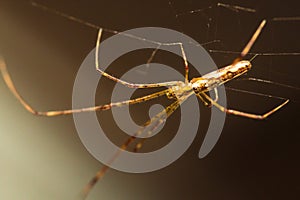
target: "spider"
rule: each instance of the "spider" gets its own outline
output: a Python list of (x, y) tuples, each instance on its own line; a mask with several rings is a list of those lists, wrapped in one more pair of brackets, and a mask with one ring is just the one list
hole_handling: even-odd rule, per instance
[[(240, 111), (226, 108), (218, 103), (218, 92), (217, 87), (225, 83), (242, 75), (251, 69), (251, 62), (254, 58), (247, 60), (243, 60), (260, 34), (267, 21), (263, 20), (260, 24), (247, 44), (242, 51), (239, 57), (234, 60), (230, 65), (211, 72), (200, 77), (197, 77), (189, 80), (189, 68), (186, 56), (183, 48), (181, 45), (182, 56), (184, 60), (185, 77), (185, 81), (175, 81), (158, 83), (140, 84), (130, 83), (115, 77), (105, 72), (100, 69), (98, 54), (103, 29), (99, 28), (96, 45), (95, 58), (95, 62), (96, 70), (104, 76), (129, 88), (153, 88), (166, 87), (167, 89), (134, 99), (97, 106), (71, 110), (62, 110), (41, 112), (36, 110), (27, 103), (21, 96), (15, 87), (7, 69), (4, 59), (0, 59), (0, 70), (4, 80), (9, 89), (26, 110), (35, 115), (51, 117), (55, 116), (73, 114), (73, 113), (90, 112), (108, 110), (114, 107), (118, 107), (135, 104), (150, 100), (162, 96), (164, 96), (175, 101), (162, 111), (146, 122), (141, 129), (137, 131), (134, 135), (130, 137), (120, 146), (120, 150), (110, 160), (109, 164), (114, 161), (122, 151), (126, 150), (129, 146), (146, 128), (150, 128), (147, 134), (151, 135), (153, 131), (165, 121), (180, 105), (192, 95), (196, 95), (207, 107), (214, 106), (218, 108), (219, 110), (228, 114), (249, 118), (257, 120), (261, 120), (266, 118), (277, 111), (288, 103), (288, 99), (271, 110), (261, 115), (250, 113)], [(103, 166), (85, 187), (82, 193), (82, 198), (85, 199), (93, 187), (104, 175), (109, 168), (108, 164), (107, 166)], [(136, 144), (133, 151), (136, 152), (143, 146), (145, 139), (144, 137), (141, 141)], [(213, 90), (215, 94), (215, 98), (213, 99), (206, 93)]]

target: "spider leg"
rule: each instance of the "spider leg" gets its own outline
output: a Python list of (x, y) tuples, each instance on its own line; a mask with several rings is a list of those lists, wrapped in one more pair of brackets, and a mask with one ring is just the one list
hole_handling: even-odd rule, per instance
[(275, 85), (288, 88), (298, 90), (300, 90), (300, 88), (298, 87), (285, 84), (279, 83), (273, 81), (257, 78), (251, 77), (247, 77), (245, 78), (240, 78), (235, 80), (238, 81), (249, 81), (258, 82), (262, 83), (267, 84)]
[[(187, 84), (188, 80), (188, 75), (189, 69), (185, 51), (184, 50), (182, 42), (164, 43), (150, 40), (129, 34), (116, 31), (104, 28), (102, 28), (99, 26), (75, 17), (61, 12), (38, 3), (37, 3), (33, 1), (30, 3), (34, 6), (44, 10), (48, 12), (50, 12), (67, 19), (84, 25), (99, 30), (97, 43), (101, 43), (100, 42), (101, 35), (103, 31), (109, 32), (115, 34), (121, 34), (128, 37), (150, 42), (150, 43), (158, 45), (157, 46), (157, 47), (152, 53), (150, 57), (147, 62), (148, 65), (153, 59), (157, 52), (161, 46), (176, 46), (178, 45), (180, 47), (182, 56), (184, 61), (185, 69), (185, 81)], [(157, 86), (157, 84), (135, 84), (120, 80), (112, 75), (108, 74), (103, 71), (96, 64), (96, 69), (104, 76), (114, 81), (119, 82), (124, 85), (128, 87), (139, 88), (156, 87), (160, 87), (162, 86)], [(205, 45), (216, 42), (219, 42), (219, 40), (215, 40), (203, 44), (201, 45)], [(174, 86), (173, 82), (169, 82), (168, 85), (162, 85), (165, 86)], [(97, 60), (96, 63), (98, 62)]]
[(84, 188), (81, 195), (84, 200), (95, 185), (105, 174), (110, 167), (107, 165), (109, 165), (113, 163), (118, 157), (122, 151), (126, 150), (131, 143), (134, 142), (137, 137), (138, 136), (143, 133), (145, 129), (149, 126), (152, 126), (148, 133), (152, 133), (157, 127), (163, 123), (163, 121), (167, 119), (179, 106), (182, 103), (193, 93), (189, 93), (189, 94), (179, 99), (167, 107), (162, 111), (150, 119), (145, 123), (144, 123), (143, 127), (138, 130), (134, 135), (130, 137), (120, 146), (120, 150), (114, 155), (108, 163), (109, 164), (102, 167), (90, 181)]
[[(185, 99), (184, 100), (176, 101), (171, 107), (166, 109), (166, 117), (161, 117), (152, 129), (151, 129), (147, 132), (147, 136), (151, 136), (152, 135), (154, 130), (155, 130), (162, 124), (163, 124), (168, 117), (173, 114), (173, 113), (180, 105)], [(148, 138), (142, 138), (141, 141), (136, 144), (133, 150), (133, 152), (137, 152), (140, 148), (141, 149), (143, 145)]]
[[(245, 77), (247, 78), (241, 78), (234, 80), (237, 81), (250, 81), (262, 84), (269, 85), (273, 85), (281, 87), (285, 88), (283, 89), (285, 90), (291, 90), (295, 97), (299, 94), (300, 90), (300, 88), (296, 86), (290, 85), (285, 84), (272, 81), (263, 79), (250, 77)], [(298, 103), (299, 101), (292, 97), (293, 96), (287, 97), (277, 96), (265, 93), (256, 92), (248, 90), (240, 89), (226, 86), (226, 89), (233, 91), (245, 93), (258, 96), (263, 96), (263, 97), (279, 99), (284, 100), (288, 99), (292, 102), (294, 102)]]
[(141, 97), (135, 99), (129, 100), (113, 103), (91, 107), (76, 109), (63, 110), (51, 111), (42, 112), (38, 111), (33, 108), (25, 101), (16, 88), (10, 76), (5, 63), (3, 59), (1, 57), (0, 59), (0, 70), (3, 78), (6, 84), (9, 89), (13, 94), (26, 110), (35, 115), (53, 117), (51, 116), (66, 115), (76, 113), (86, 112), (90, 112), (110, 109), (113, 107), (122, 107), (120, 106), (135, 104), (150, 100), (164, 95), (170, 91), (170, 89), (166, 89), (152, 94)]
[(158, 83), (139, 84), (134, 83), (130, 83), (117, 78), (107, 73), (100, 69), (99, 60), (99, 56), (98, 58), (99, 52), (100, 42), (103, 30), (101, 27), (98, 32), (98, 35), (96, 44), (95, 59), (96, 70), (99, 72), (104, 76), (127, 87), (132, 88), (148, 88), (165, 87), (179, 85), (183, 84), (182, 83), (181, 81), (174, 81)]
[[(182, 57), (184, 62), (185, 76), (185, 83), (188, 83), (189, 81), (189, 68), (187, 59), (185, 51), (182, 43), (180, 42), (176, 42), (178, 43), (173, 43), (159, 44), (154, 50), (151, 55), (147, 61), (148, 66), (151, 63), (159, 49), (160, 49), (160, 47), (164, 45), (165, 46), (169, 46), (178, 45), (180, 48)], [(206, 43), (209, 44), (213, 42), (211, 42)], [(212, 41), (215, 42), (217, 41)]]
[[(202, 94), (204, 93), (198, 93), (196, 94), (199, 98), (204, 104), (205, 106), (210, 107), (211, 107), (212, 104), (211, 104), (210, 100), (205, 99), (207, 98)], [(217, 88), (214, 88), (215, 97), (214, 101), (217, 102), (219, 97), (218, 96), (218, 92)]]
[(214, 87), (215, 97), (214, 101), (217, 102), (219, 98), (218, 93), (218, 91), (216, 87), (215, 89)]
[(269, 111), (261, 115), (244, 112), (236, 110), (230, 109), (228, 109), (223, 106), (222, 106), (216, 102), (207, 95), (204, 92), (203, 94), (206, 98), (206, 99), (210, 100), (210, 102), (220, 110), (225, 113), (235, 115), (244, 117), (249, 118), (260, 120), (267, 118), (269, 116), (277, 111), (289, 102), (288, 98), (287, 100), (286, 100), (282, 103), (276, 107)]
[(247, 55), (254, 43), (257, 39), (266, 23), (266, 20), (263, 20), (260, 24), (259, 26), (247, 44), (242, 51), (239, 57), (234, 60), (233, 64), (234, 64), (241, 60), (241, 59)]
[(184, 61), (185, 73), (185, 83), (188, 83), (189, 81), (189, 68), (187, 59), (186, 54), (184, 50), (183, 45), (181, 42), (180, 45), (182, 56)]

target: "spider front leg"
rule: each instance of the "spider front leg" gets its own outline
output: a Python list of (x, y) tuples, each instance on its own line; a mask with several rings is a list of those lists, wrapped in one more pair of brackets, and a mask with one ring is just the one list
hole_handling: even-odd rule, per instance
[(261, 115), (250, 113), (240, 111), (232, 109), (228, 109), (223, 106), (222, 106), (212, 99), (207, 95), (204, 93), (202, 93), (206, 98), (208, 100), (221, 111), (226, 113), (229, 114), (240, 116), (248, 118), (256, 119), (257, 120), (261, 120), (266, 118), (277, 111), (289, 102), (289, 100), (288, 99), (276, 107), (269, 111)]

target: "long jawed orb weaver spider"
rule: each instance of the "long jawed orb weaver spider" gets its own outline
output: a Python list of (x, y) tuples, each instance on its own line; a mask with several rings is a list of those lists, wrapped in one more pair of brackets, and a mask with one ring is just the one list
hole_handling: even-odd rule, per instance
[[(104, 30), (100, 27), (96, 44), (95, 61), (96, 70), (106, 77), (127, 87), (134, 88), (150, 88), (167, 87), (167, 89), (158, 92), (134, 99), (113, 103), (91, 107), (72, 110), (62, 110), (41, 112), (37, 111), (24, 100), (15, 87), (13, 82), (8, 72), (4, 59), (0, 59), (0, 70), (4, 80), (9, 89), (26, 110), (35, 115), (40, 116), (45, 116), (49, 117), (76, 113), (97, 111), (110, 109), (113, 107), (120, 107), (126, 105), (136, 104), (165, 95), (170, 99), (174, 99), (174, 102), (159, 113), (146, 122), (142, 128), (124, 142), (120, 147), (120, 151), (111, 158), (110, 163), (114, 162), (114, 161), (122, 151), (126, 150), (129, 146), (146, 128), (150, 128), (147, 134), (149, 135), (169, 117), (184, 101), (194, 94), (207, 106), (215, 106), (221, 111), (226, 113), (253, 119), (261, 120), (266, 118), (281, 108), (289, 102), (288, 99), (273, 109), (261, 115), (254, 114), (226, 108), (219, 104), (218, 103), (218, 92), (217, 87), (225, 83), (242, 75), (251, 69), (251, 60), (242, 60), (249, 51), (260, 34), (267, 21), (263, 20), (247, 44), (242, 51), (239, 57), (234, 60), (232, 64), (191, 80), (189, 80), (189, 68), (186, 56), (183, 48), (181, 45), (182, 56), (184, 60), (185, 68), (185, 82), (179, 81), (175, 81), (159, 83), (139, 84), (130, 83), (119, 79), (105, 72), (100, 69), (98, 56), (101, 37)], [(103, 166), (85, 187), (82, 193), (82, 198), (85, 199), (93, 187), (103, 176), (109, 168), (109, 164), (108, 166)], [(136, 152), (141, 148), (146, 138), (144, 138), (136, 144), (133, 151)], [(213, 90), (215, 94), (215, 99), (213, 99), (205, 93)]]

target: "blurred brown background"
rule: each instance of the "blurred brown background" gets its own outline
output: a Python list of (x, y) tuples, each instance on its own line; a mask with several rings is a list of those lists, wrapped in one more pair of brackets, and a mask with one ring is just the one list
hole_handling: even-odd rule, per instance
[[(166, 199), (297, 199), (300, 190), (299, 177), (299, 147), (300, 143), (299, 130), (299, 90), (291, 90), (284, 87), (237, 81), (230, 86), (292, 99), (288, 105), (265, 121), (258, 121), (232, 116), (227, 117), (223, 132), (216, 146), (208, 156), (200, 160), (198, 154), (208, 124), (209, 110), (201, 106), (201, 126), (194, 142), (187, 152), (178, 160), (171, 165), (161, 170), (145, 174), (129, 174), (112, 170), (95, 187), (88, 199), (143, 199), (147, 200)], [(89, 154), (79, 140), (73, 122), (72, 115), (53, 118), (38, 118), (27, 113), (14, 98), (1, 80), (0, 85), (0, 199), (74, 199), (81, 189), (102, 165)], [(0, 54), (4, 56), (15, 84), (25, 99), (38, 110), (62, 109), (71, 107), (72, 88), (76, 73), (85, 56), (94, 48), (97, 30), (74, 22), (32, 6), (29, 1), (10, 1), (0, 0)], [(300, 16), (298, 1), (253, 1), (249, 2), (223, 0), (224, 4), (238, 5), (255, 9), (256, 13), (238, 12), (216, 6), (217, 1), (181, 1), (173, 0), (170, 5), (168, 1), (101, 1), (37, 1), (47, 6), (103, 27), (120, 31), (138, 27), (153, 26), (175, 29), (192, 37), (200, 43), (219, 39), (219, 43), (209, 45), (204, 48), (212, 49), (240, 51), (244, 46), (261, 19), (277, 17)], [(253, 70), (246, 76), (260, 78), (299, 87), (299, 56), (259, 56), (253, 62)], [(300, 21), (269, 22), (254, 47), (252, 52), (299, 52), (299, 29)], [(262, 114), (281, 101), (252, 95), (228, 91), (228, 103), (229, 107)], [(145, 51), (130, 55), (109, 68), (111, 73), (120, 76), (136, 64), (147, 60), (151, 52)], [(108, 103), (114, 84), (109, 81), (101, 80), (97, 102)], [(181, 59), (162, 53), (157, 54), (156, 62), (164, 62), (182, 71)], [(132, 107), (132, 115), (138, 124), (147, 119), (148, 104)], [(233, 54), (216, 54), (211, 55), (219, 67), (228, 64), (237, 56)], [(114, 134), (118, 131), (108, 113), (99, 113), (99, 121)], [(169, 139), (157, 137), (149, 141), (144, 148), (162, 146)], [(194, 14), (183, 14), (176, 18), (176, 14), (208, 7), (213, 7)], [(163, 133), (171, 133), (176, 129), (170, 121), (164, 129)], [(124, 136), (120, 133), (114, 140), (122, 141)], [(178, 120), (178, 111), (170, 120)], [(112, 35), (106, 32), (103, 39)], [(191, 77), (197, 76), (192, 69)]]

